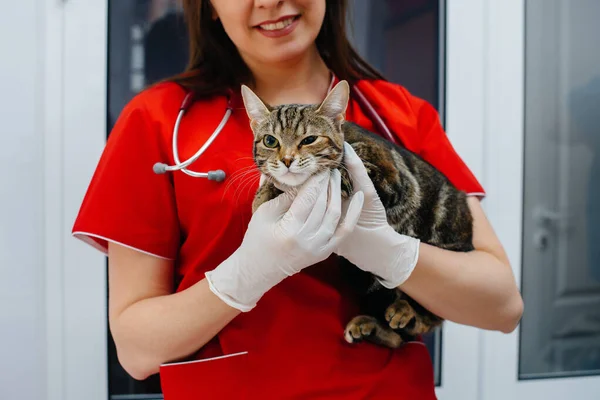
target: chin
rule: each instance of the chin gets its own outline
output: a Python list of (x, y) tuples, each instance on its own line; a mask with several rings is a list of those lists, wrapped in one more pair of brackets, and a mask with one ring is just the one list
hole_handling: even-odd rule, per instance
[(294, 173), (288, 172), (281, 176), (273, 176), (277, 182), (278, 182), (289, 187), (295, 187), (303, 184), (311, 175), (307, 173)]
[(287, 48), (285, 49), (274, 49), (267, 55), (263, 58), (264, 62), (270, 64), (288, 64), (294, 62), (303, 56), (303, 52), (292, 48), (292, 49)]
[(314, 41), (310, 41), (310, 37), (302, 37), (291, 40), (286, 43), (282, 43), (278, 45), (270, 46), (264, 49), (263, 57), (263, 61), (274, 64), (287, 63), (297, 61), (303, 58), (313, 50), (312, 48)]

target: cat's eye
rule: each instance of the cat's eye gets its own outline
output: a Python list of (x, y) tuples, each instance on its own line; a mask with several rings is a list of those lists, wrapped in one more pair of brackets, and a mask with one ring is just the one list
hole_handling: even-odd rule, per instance
[(279, 143), (277, 139), (274, 136), (270, 135), (266, 135), (263, 140), (264, 145), (268, 148), (273, 148), (277, 147)]
[(317, 136), (308, 136), (302, 140), (300, 144), (301, 146), (306, 145), (312, 144), (313, 143), (317, 140)]

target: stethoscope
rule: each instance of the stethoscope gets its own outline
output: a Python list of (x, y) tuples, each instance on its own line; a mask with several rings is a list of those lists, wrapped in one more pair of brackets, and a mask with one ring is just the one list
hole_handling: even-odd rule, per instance
[[(196, 172), (188, 170), (187, 167), (197, 160), (208, 148), (218, 136), (231, 116), (233, 109), (231, 102), (232, 96), (230, 92), (227, 97), (228, 101), (225, 113), (222, 120), (213, 133), (201, 148), (192, 157), (181, 163), (178, 152), (177, 139), (182, 118), (192, 105), (194, 99), (193, 92), (189, 92), (185, 97), (180, 107), (178, 116), (173, 129), (172, 148), (175, 164), (171, 166), (164, 163), (157, 162), (153, 167), (153, 171), (157, 174), (180, 170), (186, 174), (193, 177), (206, 178), (211, 181), (222, 182), (226, 179), (226, 174), (222, 169), (205, 172)], [(400, 145), (399, 139), (392, 133), (370, 103), (356, 85), (352, 85), (352, 89), (355, 99), (359, 104), (367, 116), (384, 136), (393, 143)]]
[(182, 118), (192, 105), (193, 101), (193, 92), (189, 92), (185, 97), (180, 107), (179, 113), (173, 130), (172, 147), (175, 165), (171, 166), (159, 162), (153, 165), (153, 171), (157, 174), (162, 174), (168, 171), (175, 171), (180, 170), (190, 176), (204, 178), (215, 181), (220, 182), (224, 180), (227, 174), (222, 170), (217, 170), (205, 172), (196, 172), (188, 170), (187, 167), (198, 159), (208, 148), (221, 132), (228, 120), (233, 110), (231, 103), (231, 96), (228, 94), (228, 102), (225, 114), (214, 132), (205, 143), (194, 155), (184, 162), (181, 163), (178, 152), (177, 139)]

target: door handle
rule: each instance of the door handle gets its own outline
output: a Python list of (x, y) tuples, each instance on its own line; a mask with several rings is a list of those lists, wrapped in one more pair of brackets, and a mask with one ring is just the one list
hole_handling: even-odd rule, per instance
[(534, 207), (532, 214), (534, 221), (540, 225), (544, 226), (548, 226), (549, 224), (553, 224), (557, 225), (565, 221), (565, 215), (561, 213), (548, 209), (540, 205)]
[(534, 206), (532, 213), (532, 218), (535, 224), (535, 228), (533, 234), (533, 244), (538, 250), (543, 251), (547, 249), (550, 243), (550, 242), (557, 233), (556, 228), (561, 229), (566, 226), (567, 216), (566, 214), (551, 210), (541, 205)]
[(548, 230), (544, 228), (539, 228), (534, 232), (533, 239), (533, 243), (536, 248), (541, 251), (543, 251), (547, 249), (549, 242), (550, 238), (549, 237), (550, 235)]

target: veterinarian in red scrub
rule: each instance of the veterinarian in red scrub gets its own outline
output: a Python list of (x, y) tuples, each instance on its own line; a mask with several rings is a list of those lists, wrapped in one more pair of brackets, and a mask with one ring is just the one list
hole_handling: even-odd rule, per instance
[[(124, 108), (109, 139), (73, 227), (74, 235), (109, 255), (109, 320), (121, 364), (137, 380), (159, 373), (166, 400), (193, 399), (435, 399), (434, 374), (427, 348), (421, 342), (410, 342), (394, 350), (364, 342), (350, 344), (343, 338), (345, 325), (359, 311), (351, 288), (341, 279), (336, 253), (391, 283), (443, 318), (485, 329), (512, 332), (520, 319), (523, 305), (506, 256), (479, 203), (485, 191), (450, 145), (432, 106), (385, 79), (355, 53), (344, 34), (347, 1), (305, 0), (188, 0), (184, 2), (192, 48), (188, 71), (142, 92)], [(356, 185), (353, 199), (341, 203), (339, 173), (318, 174), (307, 181), (296, 196), (282, 195), (251, 214), (251, 203), (260, 179), (252, 158), (253, 136), (240, 94), (240, 84), (246, 84), (268, 104), (322, 102), (333, 82), (346, 79), (355, 90), (345, 117), (385, 137), (386, 130), (445, 174), (455, 186), (471, 195), (469, 202), (474, 218), (474, 252), (467, 254), (438, 249), (392, 231), (382, 217), (379, 200), (359, 158), (349, 149), (344, 156)], [(231, 116), (205, 153), (188, 167), (190, 171), (223, 170), (225, 181), (194, 177), (182, 171), (154, 172), (156, 162), (174, 165), (193, 156), (207, 142), (223, 118), (229, 103)], [(192, 91), (195, 97), (178, 125), (177, 160), (172, 150), (173, 130), (186, 95)]]

